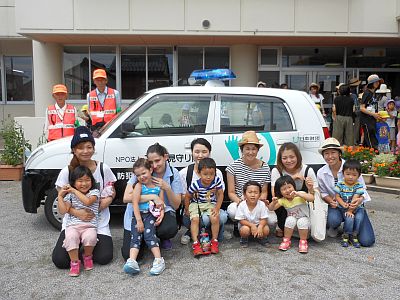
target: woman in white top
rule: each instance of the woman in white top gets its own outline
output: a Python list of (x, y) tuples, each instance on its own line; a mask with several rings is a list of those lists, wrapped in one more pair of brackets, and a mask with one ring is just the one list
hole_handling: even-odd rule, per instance
[[(335, 191), (334, 189), (338, 181), (343, 181), (343, 174), (342, 169), (345, 161), (342, 158), (342, 153), (343, 149), (338, 141), (334, 138), (328, 138), (323, 142), (319, 151), (323, 157), (327, 164), (318, 170), (317, 175), (319, 187), (322, 199), (329, 205), (328, 208), (327, 224), (328, 228), (328, 236), (335, 237), (337, 234), (337, 229), (343, 221), (343, 214), (339, 211), (337, 202), (335, 199)], [(366, 211), (360, 227), (360, 231), (358, 237), (360, 244), (365, 247), (372, 246), (375, 242), (375, 236), (374, 231)], [(364, 197), (362, 197), (356, 202), (349, 205), (357, 208), (360, 204), (359, 200), (364, 203), (370, 201), (370, 197), (366, 191), (365, 183), (361, 175), (357, 181), (364, 185), (365, 190)]]
[[(298, 147), (293, 143), (289, 142), (281, 145), (277, 155), (277, 166), (271, 171), (271, 184), (272, 196), (275, 196), (274, 189), (276, 180), (284, 175), (288, 175), (292, 177), (295, 182), (297, 191), (302, 191), (314, 194), (314, 189), (318, 188), (318, 184), (314, 170), (310, 167), (302, 163), (302, 157)], [(287, 214), (286, 210), (282, 206), (275, 211), (277, 215), (279, 229), (283, 230)], [(277, 236), (281, 236), (282, 232), (278, 229)]]
[[(211, 154), (211, 145), (206, 139), (202, 138), (197, 138), (191, 142), (191, 148), (194, 164), (188, 166), (180, 170), (179, 172), (183, 189), (186, 192), (182, 195), (183, 197), (183, 201), (188, 188), (187, 183), (191, 184), (200, 178), (200, 175), (198, 169), (198, 163), (204, 158), (208, 158)], [(181, 243), (185, 245), (190, 242), (190, 219), (186, 215), (182, 215), (182, 221), (183, 225), (188, 229), (186, 233), (182, 235), (181, 239)], [(227, 221), (227, 213), (224, 209), (220, 209), (220, 228), (218, 237), (218, 241), (221, 242), (224, 236), (224, 226)], [(202, 221), (204, 226), (208, 227), (210, 223), (209, 216), (204, 214), (202, 217)], [(218, 168), (215, 175), (221, 179), (222, 185), (223, 190), (225, 190), (225, 186), (222, 173)]]
[[(80, 165), (88, 167), (92, 172), (98, 187), (101, 192), (106, 184), (111, 185), (116, 181), (116, 177), (108, 166), (92, 159), (95, 149), (95, 141), (89, 129), (85, 126), (77, 127), (71, 142), (71, 146), (73, 157), (69, 165), (63, 168), (60, 172), (55, 184), (58, 190), (65, 185), (69, 183), (69, 174), (75, 168)], [(113, 259), (113, 244), (109, 227), (110, 213), (108, 207), (115, 196), (115, 192), (110, 196), (101, 198), (99, 209), (99, 216), (97, 232), (97, 237), (98, 241), (93, 252), (93, 261), (102, 265), (107, 264)], [(57, 268), (66, 269), (70, 267), (70, 260), (67, 252), (63, 246), (63, 242), (65, 238), (65, 230), (68, 214), (65, 214), (63, 219), (62, 230), (52, 254), (52, 260)], [(84, 221), (89, 221), (94, 217), (94, 213), (89, 210), (79, 210), (71, 208), (68, 213)]]
[(320, 88), (319, 84), (316, 83), (312, 83), (309, 88), (309, 94), (311, 98), (317, 106), (321, 112), (324, 117), (326, 116), (324, 109), (323, 104), (324, 97), (319, 93)]

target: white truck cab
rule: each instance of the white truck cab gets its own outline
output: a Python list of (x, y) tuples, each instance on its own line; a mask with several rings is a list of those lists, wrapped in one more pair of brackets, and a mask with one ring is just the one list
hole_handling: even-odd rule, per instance
[[(131, 175), (132, 165), (138, 157), (144, 157), (149, 146), (157, 142), (166, 147), (170, 154), (169, 158), (171, 165), (179, 169), (192, 163), (190, 144), (193, 139), (200, 137), (207, 139), (212, 144), (212, 156), (223, 173), (226, 166), (240, 157), (238, 142), (245, 131), (255, 130), (264, 145), (258, 155), (272, 167), (276, 164), (276, 155), (280, 145), (286, 142), (293, 142), (299, 147), (305, 164), (309, 164), (317, 170), (324, 162), (318, 150), (322, 142), (329, 134), (321, 114), (306, 93), (292, 90), (244, 87), (188, 86), (190, 87), (170, 87), (151, 90), (134, 101), (114, 119), (102, 128), (96, 138), (96, 142), (94, 159), (105, 162), (113, 171), (117, 178), (116, 187), (117, 194), (112, 206), (123, 206), (122, 199), (126, 182)], [(56, 192), (54, 184), (60, 170), (68, 164), (72, 156), (70, 146), (71, 138), (64, 138), (44, 145), (36, 149), (27, 161), (22, 182), (23, 203), (26, 212), (36, 213), (39, 206), (44, 203), (46, 217), (52, 225), (60, 228), (61, 217), (57, 210)]]

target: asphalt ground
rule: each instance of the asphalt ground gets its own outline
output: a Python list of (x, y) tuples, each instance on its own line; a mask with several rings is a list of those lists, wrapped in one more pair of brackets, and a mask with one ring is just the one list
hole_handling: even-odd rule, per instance
[[(150, 254), (146, 255), (141, 265), (142, 273), (132, 278), (122, 272), (123, 260), (120, 253), (123, 232), (122, 217), (118, 215), (112, 215), (111, 226), (114, 243), (114, 260), (109, 265), (103, 266), (96, 265), (93, 271), (83, 271), (79, 278), (69, 278), (67, 270), (56, 269), (51, 260), (51, 252), (59, 234), (45, 219), (42, 207), (37, 214), (24, 213), (19, 182), (0, 182), (2, 208), (0, 214), (0, 299), (69, 299), (73, 298), (122, 299), (268, 299), (276, 298), (305, 299), (323, 298), (338, 299), (400, 299), (400, 272), (399, 243), (400, 196), (396, 195), (372, 192), (373, 201), (367, 206), (376, 234), (376, 245), (370, 248), (341, 248), (338, 239), (329, 238), (321, 243), (310, 242), (308, 254), (298, 254), (297, 249), (298, 240), (294, 240), (294, 247), (285, 253), (278, 251), (280, 239), (273, 237), (266, 248), (256, 243), (251, 243), (247, 249), (240, 248), (238, 237), (224, 242), (220, 246), (221, 254), (194, 259), (188, 246), (180, 245), (179, 240), (183, 230), (175, 237), (173, 250), (162, 252), (168, 266), (162, 275), (155, 277), (150, 276), (148, 272), (152, 261)], [(232, 225), (228, 224), (228, 230), (232, 230)]]

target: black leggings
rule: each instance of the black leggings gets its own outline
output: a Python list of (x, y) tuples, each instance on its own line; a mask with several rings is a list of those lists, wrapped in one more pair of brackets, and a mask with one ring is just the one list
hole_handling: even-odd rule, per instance
[[(93, 262), (103, 265), (107, 264), (111, 262), (113, 258), (113, 242), (111, 236), (99, 234), (97, 236), (98, 241), (93, 251)], [(52, 261), (56, 267), (62, 269), (66, 269), (70, 268), (70, 259), (67, 251), (62, 247), (65, 237), (65, 230), (62, 230), (55, 246), (52, 253)]]
[(285, 208), (282, 206), (275, 210), (276, 216), (277, 214), (277, 220), (278, 226), (283, 232), (285, 223), (287, 216), (287, 212)]
[[(160, 240), (165, 240), (173, 238), (177, 234), (178, 230), (178, 226), (177, 224), (175, 212), (170, 211), (165, 213), (164, 217), (160, 225), (156, 229), (156, 234)], [(121, 250), (121, 254), (126, 261), (129, 257), (131, 238), (131, 231), (124, 229), (123, 240), (123, 244)], [(141, 247), (141, 253), (143, 248)], [(140, 253), (139, 256), (140, 258)]]

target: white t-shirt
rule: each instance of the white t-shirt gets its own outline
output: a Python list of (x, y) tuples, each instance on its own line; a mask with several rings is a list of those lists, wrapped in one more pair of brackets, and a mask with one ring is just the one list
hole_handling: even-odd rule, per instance
[[(390, 128), (394, 128), (396, 127), (395, 120), (396, 122), (395, 118), (391, 119), (393, 118), (388, 118), (386, 121), (386, 122)], [(397, 113), (398, 114), (396, 110), (393, 110), (388, 112), (390, 116), (392, 116), (397, 117)]]
[[(274, 188), (276, 180), (281, 177), (281, 176), (277, 168), (273, 168), (271, 172), (271, 185), (272, 189)], [(313, 183), (314, 188), (318, 188), (318, 183), (317, 178), (313, 169), (310, 166), (307, 176), (309, 177), (313, 180), (314, 184)], [(301, 190), (301, 189), (303, 185), (303, 180), (297, 179), (295, 181), (296, 185), (296, 189), (297, 191)], [(305, 171), (307, 167), (308, 166), (303, 164), (300, 173), (303, 177), (305, 175)], [(291, 174), (284, 170), (283, 170), (282, 174), (285, 175), (293, 176), (295, 174)]]
[[(110, 227), (109, 229), (110, 212), (108, 207), (99, 212), (99, 215), (97, 233), (104, 235), (111, 236)], [(55, 184), (58, 189), (69, 183), (69, 170), (67, 165), (60, 172)], [(104, 179), (104, 183), (115, 182), (116, 178), (112, 171), (107, 165), (103, 163)], [(100, 168), (100, 164), (101, 163), (97, 162), (97, 167), (93, 175), (94, 178), (99, 185), (99, 190), (102, 191), (103, 189), (103, 179), (101, 175)], [(66, 227), (66, 222), (69, 214), (65, 214), (63, 219), (62, 228), (63, 231)]]
[[(186, 193), (188, 188), (187, 185), (186, 179), (188, 168), (187, 166), (179, 171), (179, 173), (181, 180), (182, 185), (184, 192), (185, 193)], [(219, 178), (221, 181), (222, 185), (222, 189), (225, 190), (225, 185), (222, 173), (218, 168), (216, 172), (216, 177), (220, 177)], [(193, 174), (191, 184), (199, 179), (200, 179), (199, 175), (193, 170)]]
[(310, 93), (310, 98), (312, 99), (315, 104), (321, 104), (323, 102), (324, 98), (321, 94), (319, 94), (319, 98), (318, 99), (315, 95), (311, 94)]
[(237, 208), (235, 219), (240, 221), (241, 220), (246, 220), (253, 224), (259, 225), (261, 219), (267, 219), (268, 217), (268, 210), (264, 202), (263, 202), (259, 200), (257, 204), (253, 210), (251, 212), (249, 209), (246, 201), (241, 201)]

